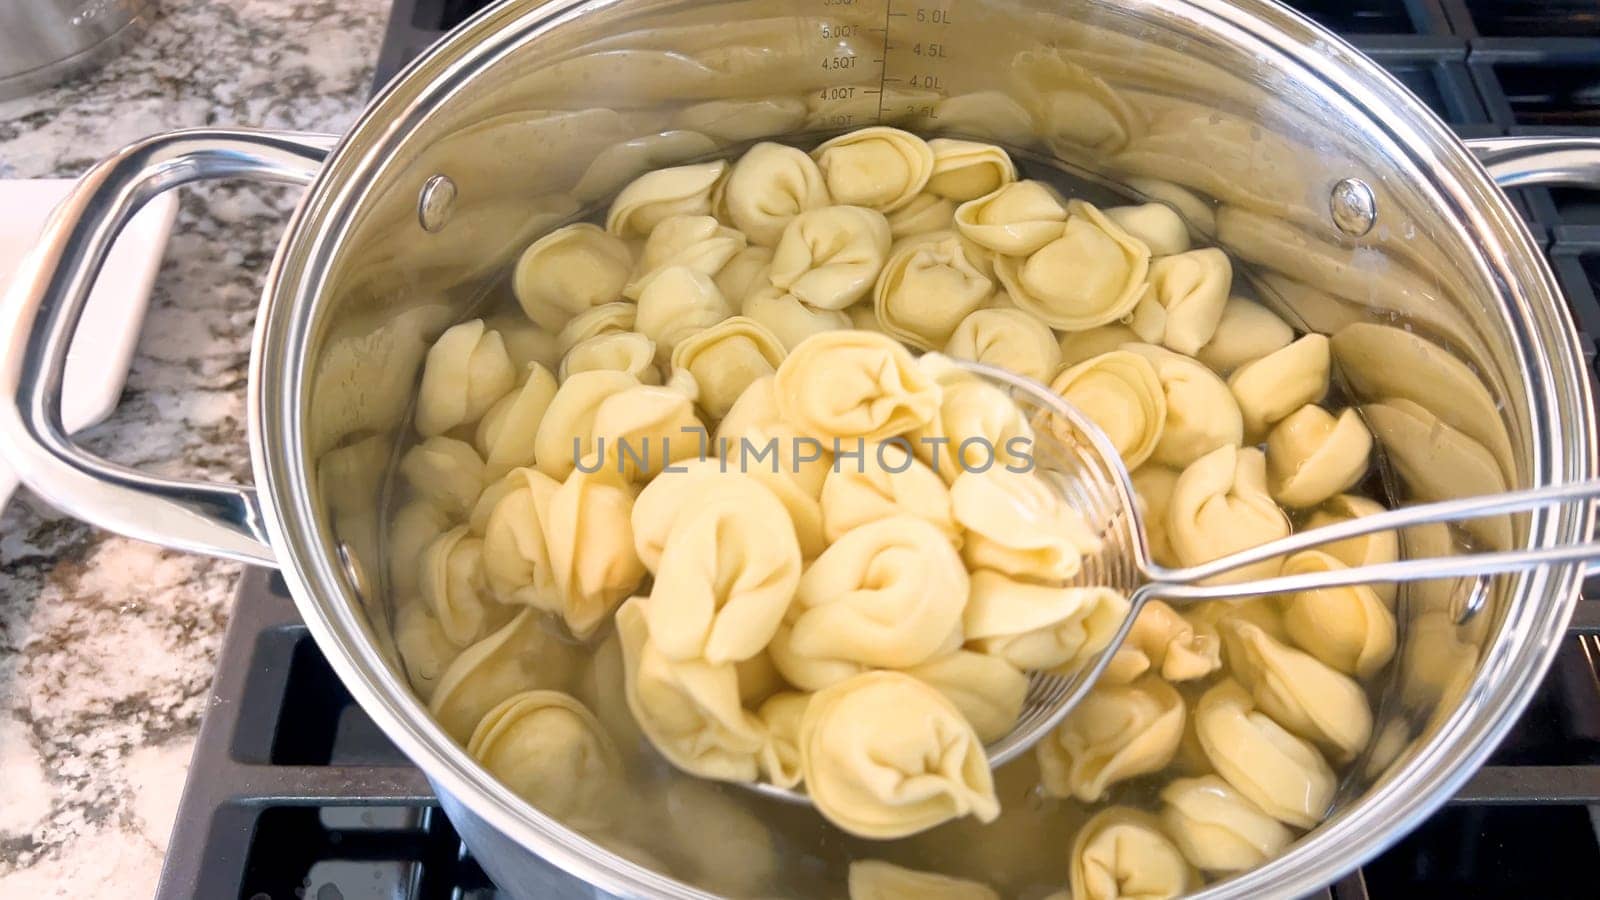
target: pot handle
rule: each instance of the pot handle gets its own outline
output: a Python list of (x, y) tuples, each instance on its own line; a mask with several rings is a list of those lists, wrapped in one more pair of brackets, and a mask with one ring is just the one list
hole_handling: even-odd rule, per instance
[(68, 350), (88, 296), (116, 236), (142, 205), (154, 196), (191, 182), (237, 177), (269, 182), (309, 184), (338, 139), (330, 135), (246, 130), (194, 129), (153, 136), (129, 146), (91, 167), (52, 214), (38, 244), (25, 260), (0, 308), (0, 350), (0, 450), (22, 481), (53, 506), (109, 531), (166, 546), (256, 564), (274, 565), (254, 487), (156, 476), (105, 460), (72, 443), (61, 420), (62, 390)]
[(1577, 137), (1531, 137), (1513, 136), (1470, 139), (1464, 142), (1501, 188), (1516, 188), (1547, 185), (1600, 185), (1600, 139)]

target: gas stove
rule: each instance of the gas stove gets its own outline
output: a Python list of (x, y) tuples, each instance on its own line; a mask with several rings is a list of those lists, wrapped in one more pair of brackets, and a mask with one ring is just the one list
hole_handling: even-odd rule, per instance
[[(355, 900), (359, 898), (490, 900), (501, 895), (466, 851), (421, 774), (384, 737), (351, 698), (314, 645), (277, 575), (252, 569), (241, 584), (158, 891), (161, 899), (238, 897), (242, 900)], [(1566, 642), (1539, 693), (1509, 738), (1452, 802), (1383, 855), (1315, 896), (1327, 900), (1533, 896), (1587, 898), (1600, 894), (1600, 840), (1600, 579), (1590, 580)], [(1562, 133), (1600, 137), (1600, 5), (1593, 0), (1306, 0), (1289, 4), (1342, 34), (1387, 67), (1464, 137)], [(1532, 188), (1512, 195), (1554, 266), (1583, 336), (1592, 374), (1600, 320), (1600, 193)], [(483, 7), (489, 0), (395, 0), (376, 74), (380, 86), (439, 36)]]

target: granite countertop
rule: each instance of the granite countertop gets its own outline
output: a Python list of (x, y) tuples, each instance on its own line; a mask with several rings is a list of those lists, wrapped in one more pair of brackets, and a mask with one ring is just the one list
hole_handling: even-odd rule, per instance
[[(153, 894), (240, 567), (109, 536), (49, 509), (23, 490), (0, 518), (0, 897), (139, 897)], [(171, 3), (133, 47), (95, 73), (31, 97), (0, 103), (0, 179), (78, 175), (95, 159), (141, 136), (181, 127), (232, 124), (336, 132), (350, 124), (366, 99), (388, 3), (381, 0), (212, 0), (204, 3)], [(287, 189), (218, 183), (186, 191), (119, 411), (106, 423), (79, 436), (94, 452), (153, 471), (226, 480), (248, 479), (243, 402), (249, 341), (260, 284), (295, 194)]]

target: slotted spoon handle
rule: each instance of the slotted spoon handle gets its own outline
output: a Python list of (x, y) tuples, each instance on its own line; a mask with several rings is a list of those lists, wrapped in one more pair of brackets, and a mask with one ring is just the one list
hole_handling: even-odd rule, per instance
[(1314, 572), (1232, 584), (1204, 585), (1196, 583), (1248, 565), (1340, 540), (1417, 525), (1456, 522), (1485, 516), (1535, 509), (1558, 503), (1600, 499), (1600, 481), (1591, 480), (1405, 507), (1299, 533), (1182, 570), (1151, 567), (1151, 579), (1135, 594), (1180, 602), (1263, 595), (1376, 582), (1398, 582), (1507, 573), (1544, 565), (1600, 560), (1600, 542), (1530, 550), (1473, 553), (1432, 559), (1411, 559), (1326, 572)]

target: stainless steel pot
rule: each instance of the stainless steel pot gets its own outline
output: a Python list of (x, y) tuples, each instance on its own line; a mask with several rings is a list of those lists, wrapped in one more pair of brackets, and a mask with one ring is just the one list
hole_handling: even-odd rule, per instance
[(20, 96), (62, 80), (72, 74), (101, 63), (141, 29), (155, 12), (157, 0), (21, 0), (0, 6), (0, 100)]
[[(704, 895), (671, 875), (638, 866), (567, 830), (494, 782), (433, 723), (406, 685), (388, 632), (378, 470), (366, 483), (317, 478), (320, 456), (357, 438), (398, 439), (427, 340), (474, 305), (530, 238), (580, 212), (636, 173), (771, 135), (792, 139), (879, 122), (999, 139), (1027, 159), (1172, 202), (1246, 264), (1253, 291), (1304, 328), (1339, 335), (1356, 323), (1380, 322), (1414, 334), (1381, 359), (1339, 356), (1344, 388), (1355, 401), (1400, 403), (1423, 429), (1377, 428), (1396, 495), (1424, 499), (1595, 477), (1595, 416), (1572, 324), (1539, 251), (1498, 186), (1600, 181), (1600, 141), (1507, 139), (1466, 147), (1380, 67), (1305, 19), (1265, 0), (743, 0), (557, 0), (504, 3), (471, 20), (409, 67), (343, 138), (210, 129), (151, 137), (95, 167), (61, 209), (6, 309), (18, 336), (0, 380), (0, 447), (30, 487), (55, 504), (105, 528), (160, 544), (280, 567), (319, 646), (371, 717), (427, 773), (451, 818), (494, 879), (517, 896)], [(237, 176), (308, 184), (266, 281), (248, 390), (256, 487), (191, 482), (139, 473), (96, 458), (68, 442), (59, 415), (65, 349), (109, 240), (146, 198), (192, 180)], [(1402, 596), (1402, 648), (1382, 696), (1374, 745), (1346, 782), (1336, 814), (1273, 862), (1206, 889), (1205, 897), (1297, 896), (1321, 886), (1377, 853), (1444, 801), (1484, 759), (1530, 698), (1563, 634), (1582, 573), (1570, 565), (1482, 583), (1438, 585)], [(1576, 504), (1481, 526), (1476, 539), (1538, 548), (1588, 539), (1591, 509)]]

